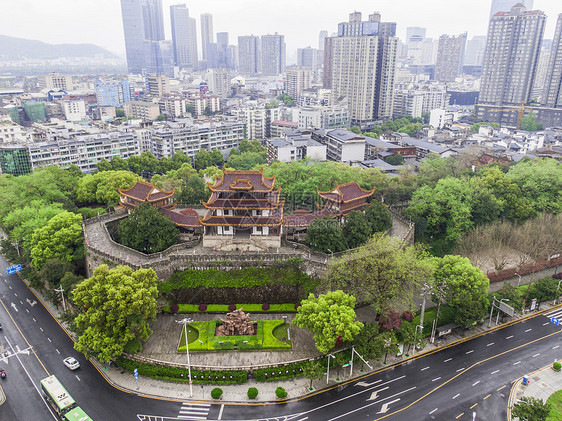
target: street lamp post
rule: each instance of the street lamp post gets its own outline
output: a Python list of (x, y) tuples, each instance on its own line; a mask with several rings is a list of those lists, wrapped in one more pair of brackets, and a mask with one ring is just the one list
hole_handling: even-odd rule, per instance
[(65, 311), (66, 313), (66, 309), (64, 295), (64, 290), (62, 286), (62, 284), (59, 289), (54, 289), (54, 291), (62, 293), (61, 294), (63, 306), (64, 313)]
[(193, 319), (189, 318), (184, 318), (184, 319), (176, 321), (178, 323), (183, 325), (184, 329), (185, 340), (186, 346), (187, 363), (188, 369), (189, 385), (190, 391), (190, 397), (193, 397), (192, 384), (191, 372), (190, 361), (189, 351), (188, 344), (187, 325), (193, 321)]
[(327, 371), (326, 383), (328, 384), (329, 380), (330, 361), (330, 357), (333, 358), (335, 357), (331, 354), (328, 354), (328, 358)]
[(517, 275), (519, 279), (518, 280), (517, 288), (518, 287), (520, 286), (521, 279), (521, 275), (517, 273), (514, 274)]

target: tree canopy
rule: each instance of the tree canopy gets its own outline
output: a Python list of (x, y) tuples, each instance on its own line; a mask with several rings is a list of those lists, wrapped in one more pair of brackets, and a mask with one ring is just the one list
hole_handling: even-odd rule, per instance
[(94, 270), (92, 277), (86, 279), (76, 286), (72, 293), (73, 301), (84, 310), (75, 320), (78, 331), (78, 340), (74, 346), (76, 350), (87, 355), (95, 354), (101, 362), (107, 362), (121, 355), (128, 343), (137, 340), (146, 340), (152, 332), (148, 325), (148, 320), (154, 320), (156, 315), (157, 281), (157, 274), (151, 269), (140, 269), (134, 272), (129, 266), (119, 266), (110, 270), (105, 264)]
[(308, 329), (314, 336), (315, 343), (318, 350), (324, 353), (329, 352), (336, 344), (338, 338), (343, 342), (351, 341), (361, 330), (364, 325), (360, 322), (356, 321), (356, 316), (354, 308), (356, 298), (340, 290), (329, 292), (316, 297), (311, 293), (308, 298), (302, 301), (293, 322), (296, 326)]
[(355, 248), (364, 244), (369, 238), (372, 232), (372, 230), (367, 217), (362, 211), (352, 211), (346, 216), (345, 221), (342, 227), (342, 233), (345, 240), (347, 248)]
[(56, 215), (49, 220), (46, 225), (33, 231), (30, 249), (31, 264), (36, 270), (40, 270), (45, 262), (49, 259), (56, 258), (62, 261), (75, 263), (77, 259), (83, 258), (84, 248), (83, 250), (82, 216), (70, 212), (64, 211)]
[(346, 242), (342, 233), (342, 229), (336, 220), (328, 216), (320, 218), (318, 218), (312, 221), (308, 227), (307, 234), (306, 244), (314, 250), (326, 253), (334, 253), (342, 251), (346, 249)]
[(104, 171), (86, 175), (78, 181), (76, 188), (76, 197), (79, 202), (84, 203), (96, 203), (108, 205), (117, 205), (120, 196), (118, 189), (127, 189), (132, 187), (138, 179), (137, 175), (129, 171), (115, 171)]
[(168, 218), (162, 215), (156, 207), (148, 203), (144, 203), (133, 210), (128, 217), (119, 223), (118, 232), (118, 238), (121, 243), (126, 246), (145, 253), (153, 253), (162, 251), (175, 244), (179, 239), (179, 231), (176, 225)]

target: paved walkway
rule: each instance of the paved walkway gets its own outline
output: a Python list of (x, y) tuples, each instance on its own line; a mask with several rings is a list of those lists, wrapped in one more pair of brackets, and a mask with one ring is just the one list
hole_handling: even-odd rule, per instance
[(531, 382), (526, 386), (522, 385), (523, 377), (517, 380), (512, 387), (508, 402), (508, 421), (517, 420), (520, 418), (512, 418), (510, 409), (517, 401), (523, 397), (533, 397), (541, 399), (545, 402), (554, 393), (562, 389), (562, 372), (558, 372), (554, 371), (551, 364), (528, 375)]

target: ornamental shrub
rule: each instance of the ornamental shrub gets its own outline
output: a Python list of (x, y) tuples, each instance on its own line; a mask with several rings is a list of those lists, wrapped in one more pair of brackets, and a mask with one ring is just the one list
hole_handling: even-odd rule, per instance
[(229, 304), (228, 310), (231, 311), (231, 312), (236, 310), (236, 306), (235, 304), (231, 304), (230, 306)]
[(199, 311), (202, 312), (206, 311), (207, 309), (207, 304), (200, 304), (198, 308)]
[(553, 369), (556, 371), (560, 371), (562, 368), (562, 364), (559, 362), (557, 361), (553, 363)]
[(262, 306), (262, 310), (265, 311), (269, 310), (270, 306), (270, 305), (266, 303), (267, 304), (263, 304)]
[(223, 390), (220, 388), (213, 388), (211, 392), (211, 397), (214, 399), (220, 399), (221, 395), (222, 397)]
[(254, 387), (250, 387), (248, 390), (247, 394), (249, 399), (256, 399), (256, 398), (258, 395), (258, 389)]
[(302, 304), (298, 303), (294, 305), (295, 310), (299, 310), (298, 309), (301, 305)]
[(405, 311), (402, 313), (402, 317), (404, 320), (409, 322), (413, 320), (414, 316), (412, 312), (410, 311)]
[(178, 304), (172, 304), (170, 307), (170, 313), (174, 314), (178, 312), (179, 308)]
[(277, 387), (276, 391), (275, 392), (278, 399), (283, 399), (287, 397), (287, 393), (283, 387)]

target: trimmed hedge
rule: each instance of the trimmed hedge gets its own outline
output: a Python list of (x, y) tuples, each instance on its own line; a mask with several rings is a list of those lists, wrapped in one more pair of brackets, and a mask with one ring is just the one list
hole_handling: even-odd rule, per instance
[[(189, 347), (190, 351), (229, 350), (237, 349), (242, 350), (269, 349), (291, 349), (292, 346), (290, 341), (283, 342), (279, 340), (274, 336), (273, 331), (279, 326), (283, 325), (285, 321), (279, 320), (261, 320), (256, 322), (257, 326), (256, 335), (222, 336), (215, 336), (217, 321), (199, 322), (192, 322), (188, 326), (198, 331), (198, 335), (197, 339), (189, 343)], [(182, 330), (178, 348), (178, 352), (186, 352), (184, 331)]]
[[(296, 312), (294, 304), (236, 304), (236, 309), (242, 309), (246, 312), (255, 313), (292, 313)], [(195, 313), (199, 312), (214, 313), (225, 313), (229, 311), (229, 305), (223, 304), (202, 304), (198, 305), (194, 304), (176, 304), (178, 308), (177, 313)], [(162, 311), (169, 314), (173, 305), (171, 306), (165, 306)], [(263, 307), (268, 306), (267, 309)]]
[(250, 267), (242, 269), (225, 271), (217, 269), (196, 270), (190, 269), (174, 273), (168, 280), (158, 283), (158, 288), (160, 293), (165, 294), (170, 292), (175, 289), (194, 289), (202, 286), (206, 288), (250, 288), (268, 285), (274, 283), (283, 283), (292, 286), (302, 286), (307, 295), (315, 290), (317, 282), (311, 277), (299, 269), (298, 264), (291, 262), (285, 263), (281, 262), (275, 267), (268, 267), (262, 268)]
[(249, 399), (256, 399), (256, 398), (258, 395), (258, 389), (254, 387), (250, 387), (248, 390), (247, 395)]
[(282, 387), (277, 387), (275, 392), (278, 399), (283, 399), (287, 397), (287, 393), (285, 389)]
[[(161, 380), (189, 383), (188, 369), (172, 367), (155, 365), (147, 363), (141, 363), (121, 357), (117, 357), (116, 362), (120, 367), (132, 373), (136, 367), (140, 375)], [(232, 384), (243, 384), (247, 382), (247, 372), (239, 370), (226, 370), (214, 371), (208, 370), (204, 371), (196, 370), (191, 370), (192, 379), (194, 383), (207, 384), (217, 384), (221, 385)]]
[(253, 373), (255, 380), (259, 382), (274, 381), (285, 379), (291, 379), (295, 377), (299, 377), (304, 375), (303, 369), (307, 362), (299, 362), (273, 368), (259, 369), (254, 371)]
[(211, 397), (214, 399), (220, 399), (223, 393), (223, 390), (220, 388), (213, 388), (211, 392)]

